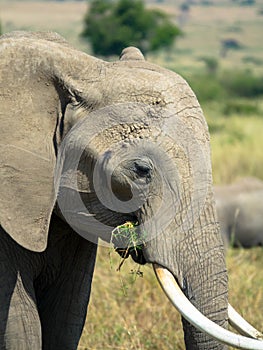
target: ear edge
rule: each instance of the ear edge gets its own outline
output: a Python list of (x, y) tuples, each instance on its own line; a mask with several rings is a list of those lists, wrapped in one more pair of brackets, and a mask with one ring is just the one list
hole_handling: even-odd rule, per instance
[(54, 166), (55, 158), (51, 159), (46, 159), (21, 148), (9, 145), (5, 147), (3, 153), (3, 146), (1, 147), (2, 158), (0, 161), (0, 191), (1, 195), (0, 200), (0, 223), (4, 230), (20, 245), (29, 250), (39, 252), (45, 250), (47, 244), (50, 218), (52, 213), (55, 202), (55, 195), (53, 182)]

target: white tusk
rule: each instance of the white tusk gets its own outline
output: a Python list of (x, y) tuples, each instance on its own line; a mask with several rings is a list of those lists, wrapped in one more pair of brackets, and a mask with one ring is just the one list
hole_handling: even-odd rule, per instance
[(263, 350), (263, 341), (249, 338), (239, 335), (233, 333), (216, 324), (210, 320), (194, 307), (181, 290), (179, 286), (171, 273), (166, 269), (157, 264), (153, 264), (154, 271), (161, 286), (167, 296), (175, 307), (185, 319), (201, 331), (206, 333), (217, 340), (227, 345), (237, 348), (241, 349), (254, 350)]
[(252, 338), (263, 340), (263, 334), (252, 326), (229, 304), (228, 305), (228, 312), (229, 322), (232, 327), (236, 329), (239, 333)]

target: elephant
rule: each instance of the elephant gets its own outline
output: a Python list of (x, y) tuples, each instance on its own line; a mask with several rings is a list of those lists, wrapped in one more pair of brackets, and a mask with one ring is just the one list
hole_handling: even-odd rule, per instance
[(216, 208), (219, 220), (222, 235), (226, 247), (230, 246), (247, 248), (255, 246), (263, 246), (263, 219), (262, 215), (263, 211), (263, 181), (253, 177), (248, 177), (246, 178), (242, 178), (231, 184), (227, 185), (215, 186), (215, 190)]
[[(98, 244), (113, 245), (117, 252), (130, 256), (139, 264), (153, 264), (157, 276), (165, 292), (181, 312), (186, 350), (227, 349), (226, 344), (249, 349), (263, 349), (262, 341), (230, 333), (225, 329), (231, 317), (228, 302), (228, 283), (224, 248), (217, 220), (213, 190), (208, 127), (195, 95), (185, 80), (175, 73), (146, 61), (138, 48), (126, 48), (117, 62), (107, 62), (75, 49), (56, 33), (44, 32), (14, 32), (3, 35), (0, 40), (0, 80), (1, 118), (0, 141), (1, 152), (0, 165), (0, 260), (0, 305), (0, 349), (12, 350), (17, 349), (77, 349), (87, 311)], [(130, 233), (117, 235), (116, 228), (125, 227), (129, 223), (134, 228), (135, 238)], [(241, 325), (237, 326), (241, 333), (259, 338), (259, 334)]]

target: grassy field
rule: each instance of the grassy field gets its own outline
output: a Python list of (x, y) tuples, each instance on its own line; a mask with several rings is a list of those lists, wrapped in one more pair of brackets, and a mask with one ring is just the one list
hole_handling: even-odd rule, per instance
[(47, 30), (55, 31), (64, 36), (67, 40), (80, 49), (87, 50), (87, 45), (84, 45), (80, 40), (78, 36), (82, 29), (82, 20), (88, 5), (84, 2), (48, 2), (16, 1), (6, 1), (0, 0), (0, 19), (2, 23), (2, 28), (3, 32), (8, 32), (14, 30)]
[[(232, 0), (218, 1), (214, 0), (215, 6), (192, 6), (186, 17), (181, 21), (182, 15), (179, 5), (184, 1), (166, 1), (160, 8), (169, 13), (176, 22), (182, 22), (182, 29), (184, 34), (176, 43), (175, 49), (168, 53), (166, 52), (150, 55), (149, 59), (173, 69), (183, 72), (192, 72), (203, 67), (203, 63), (199, 59), (204, 56), (219, 57), (222, 67), (232, 67), (233, 61), (236, 67), (247, 67), (262, 70), (263, 56), (263, 42), (261, 38), (263, 20), (263, 16), (258, 13), (263, 6), (263, 0), (257, 0), (256, 5), (249, 7), (234, 7)], [(82, 29), (83, 17), (87, 9), (87, 2), (31, 1), (21, 1), (0, 0), (0, 18), (4, 32), (18, 29), (35, 30), (55, 30), (65, 37), (74, 45), (89, 52), (89, 46), (80, 40), (79, 35)], [(226, 57), (221, 60), (220, 56), (221, 40), (231, 38), (238, 40), (242, 46), (241, 50), (234, 51), (230, 50)], [(148, 6), (153, 6), (150, 0)]]
[[(87, 321), (79, 346), (79, 350), (87, 349), (92, 350), (120, 349), (125, 350), (184, 350), (184, 344), (180, 316), (176, 310), (172, 308), (170, 303), (161, 290), (150, 266), (139, 268), (144, 276), (137, 275), (138, 266), (130, 261), (126, 262), (120, 272), (116, 271), (120, 260), (116, 255), (109, 257), (110, 251), (105, 248), (100, 248), (94, 278), (92, 294)], [(262, 273), (263, 259), (262, 248), (255, 248), (250, 250), (234, 249), (227, 252), (227, 263), (229, 271), (229, 291), (231, 304), (256, 327), (262, 330), (263, 316), (262, 310), (263, 304), (263, 277)]]
[(261, 136), (263, 132), (263, 120), (261, 116), (257, 115), (246, 116), (246, 115), (239, 116), (235, 114), (228, 116), (217, 115), (219, 114), (217, 107), (212, 104), (204, 105), (204, 111), (207, 116), (208, 122), (210, 126), (212, 154), (213, 177), (216, 184), (228, 183), (232, 182), (241, 177), (250, 176), (254, 176), (263, 179), (263, 140)]
[[(120, 272), (116, 271), (120, 259), (106, 248), (100, 247), (97, 261), (87, 322), (78, 349), (101, 350), (111, 349), (118, 350), (180, 350), (184, 349), (180, 316), (171, 306), (158, 285), (150, 266), (143, 267), (138, 272), (138, 266), (127, 260)], [(181, 73), (195, 89), (198, 96), (205, 87), (203, 82), (199, 89), (196, 76), (204, 77), (207, 73), (207, 67), (201, 57), (211, 57), (218, 61), (218, 72), (213, 76), (207, 78), (207, 90), (211, 92), (210, 80), (227, 72), (232, 72), (237, 69), (257, 75), (263, 75), (263, 47), (262, 34), (263, 16), (258, 13), (263, 6), (263, 0), (256, 1), (256, 5), (251, 7), (234, 7), (231, 0), (212, 0), (215, 6), (193, 6), (185, 19), (182, 28), (185, 35), (178, 40), (172, 51), (149, 55), (148, 59)], [(233, 181), (238, 177), (252, 175), (263, 179), (263, 108), (262, 97), (241, 99), (225, 95), (215, 99), (199, 99), (209, 124), (211, 134), (212, 156), (214, 179), (216, 183), (225, 183)], [(78, 36), (82, 29), (82, 19), (87, 7), (86, 2), (44, 2), (0, 0), (0, 18), (4, 32), (18, 29), (33, 30), (55, 30), (68, 39), (75, 46), (90, 53), (88, 45), (80, 40)], [(229, 273), (230, 300), (234, 307), (259, 329), (263, 330), (263, 252), (261, 247), (248, 250), (238, 249), (230, 249), (227, 254), (227, 262)], [(221, 40), (232, 37), (242, 44), (241, 50), (229, 50), (225, 58), (220, 56)], [(161, 7), (177, 20), (181, 15), (177, 1), (168, 1)], [(244, 105), (241, 112), (235, 111), (232, 107), (237, 103)]]

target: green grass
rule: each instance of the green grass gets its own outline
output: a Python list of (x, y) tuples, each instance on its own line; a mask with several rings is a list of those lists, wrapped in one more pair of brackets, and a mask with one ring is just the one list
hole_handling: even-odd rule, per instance
[(263, 132), (263, 118), (259, 115), (241, 115), (235, 114), (227, 115), (222, 115), (221, 111), (223, 102), (206, 103), (203, 107), (210, 129), (212, 154), (212, 162), (214, 181), (216, 184), (229, 183), (242, 176), (254, 176), (263, 179), (263, 151), (263, 140), (262, 136)]

